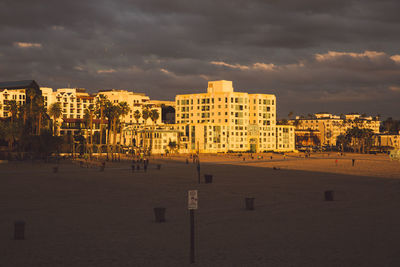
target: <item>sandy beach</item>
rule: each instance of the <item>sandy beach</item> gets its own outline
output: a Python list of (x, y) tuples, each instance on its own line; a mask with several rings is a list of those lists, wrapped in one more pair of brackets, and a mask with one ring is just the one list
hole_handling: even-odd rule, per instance
[[(236, 155), (200, 155), (202, 183), (198, 185), (196, 167), (193, 163), (185, 164), (187, 156), (175, 156), (151, 159), (149, 169), (132, 172), (130, 163), (107, 163), (105, 171), (100, 173), (99, 168), (84, 168), (67, 161), (59, 163), (59, 173), (53, 173), (54, 164), (34, 163), (18, 163), (0, 164), (0, 245), (1, 255), (0, 266), (285, 266), (399, 266), (400, 218), (400, 162), (389, 161), (388, 155), (323, 154), (317, 153), (306, 159), (302, 154), (290, 154), (286, 155), (268, 154), (240, 157)], [(199, 208), (196, 212), (196, 262), (189, 265), (189, 214), (187, 208), (187, 192), (196, 188), (199, 192)], [(26, 224), (26, 240), (13, 240), (13, 224), (15, 220), (24, 220)], [(157, 224), (154, 220), (153, 207), (166, 207), (166, 222)], [(255, 211), (245, 210), (244, 197), (255, 197)], [(334, 201), (324, 201), (325, 190), (334, 190)], [(203, 174), (213, 174), (213, 184), (204, 184)], [(158, 163), (162, 164), (161, 171), (155, 167)]]

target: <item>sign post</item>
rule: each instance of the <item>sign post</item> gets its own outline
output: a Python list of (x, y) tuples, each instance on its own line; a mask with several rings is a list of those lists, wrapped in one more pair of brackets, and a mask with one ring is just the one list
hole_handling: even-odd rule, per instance
[(198, 158), (197, 166), (198, 180), (199, 185), (201, 183), (200, 178), (200, 162)]
[(195, 224), (194, 211), (199, 208), (198, 207), (198, 194), (197, 190), (189, 190), (188, 193), (188, 207), (190, 214), (190, 263), (194, 263), (195, 261)]

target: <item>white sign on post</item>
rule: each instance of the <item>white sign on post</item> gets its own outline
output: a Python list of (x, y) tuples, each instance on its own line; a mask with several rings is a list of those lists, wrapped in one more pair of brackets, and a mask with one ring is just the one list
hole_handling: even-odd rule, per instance
[(188, 193), (188, 209), (190, 210), (194, 210), (198, 209), (198, 194), (197, 190), (189, 190)]

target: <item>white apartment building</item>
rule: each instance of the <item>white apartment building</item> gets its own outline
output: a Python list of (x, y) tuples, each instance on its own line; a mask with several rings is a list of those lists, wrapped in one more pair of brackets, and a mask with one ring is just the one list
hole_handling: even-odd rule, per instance
[(250, 94), (242, 92), (234, 92), (233, 86), (231, 81), (212, 81), (208, 82), (207, 93), (177, 95), (175, 99), (177, 127), (185, 127), (181, 125), (188, 125), (186, 129), (189, 139), (190, 144), (189, 148), (192, 152), (209, 153), (235, 151), (252, 151), (256, 152), (265, 151), (272, 151), (276, 150), (276, 99), (275, 95), (269, 94)]

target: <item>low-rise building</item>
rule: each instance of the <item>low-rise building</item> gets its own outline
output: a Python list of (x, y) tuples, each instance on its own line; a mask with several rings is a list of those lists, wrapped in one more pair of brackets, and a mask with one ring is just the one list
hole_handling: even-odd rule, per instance
[(293, 120), (289, 120), (290, 124), (295, 126), (297, 133), (302, 134), (299, 130), (305, 130), (318, 131), (320, 135), (321, 146), (336, 146), (336, 140), (339, 135), (344, 135), (348, 129), (355, 127), (362, 129), (370, 129), (375, 134), (379, 133), (380, 123), (379, 119), (368, 116), (362, 116), (358, 114), (350, 114), (343, 116), (343, 117), (327, 113), (318, 113), (313, 116), (314, 117), (308, 118), (297, 117)]
[(276, 128), (276, 151), (283, 152), (287, 152), (294, 151), (295, 149), (295, 127), (291, 125), (277, 125)]
[(31, 102), (31, 97), (35, 96), (41, 96), (41, 92), (37, 83), (33, 80), (24, 80), (22, 81), (0, 82), (0, 118), (6, 118), (11, 116), (9, 103), (14, 100), (18, 107)]
[(396, 149), (400, 149), (400, 133), (398, 134), (377, 134), (373, 136), (374, 142), (373, 141), (374, 145), (375, 146), (387, 149), (385, 150)]

